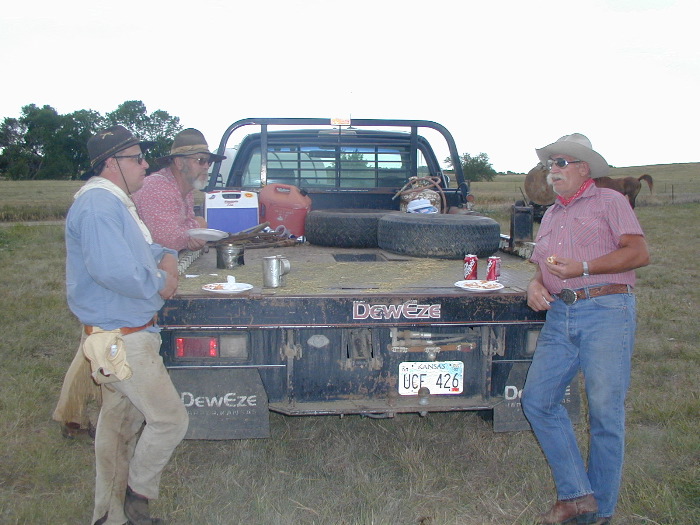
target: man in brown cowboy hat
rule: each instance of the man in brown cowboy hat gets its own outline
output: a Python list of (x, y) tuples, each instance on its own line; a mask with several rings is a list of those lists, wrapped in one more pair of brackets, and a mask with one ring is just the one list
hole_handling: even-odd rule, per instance
[(203, 134), (196, 129), (188, 128), (177, 134), (173, 142), (169, 155), (157, 160), (167, 164), (163, 169), (147, 177), (141, 190), (134, 195), (134, 201), (141, 217), (148, 227), (157, 243), (179, 251), (184, 249), (195, 250), (201, 249), (207, 241), (191, 237), (187, 230), (207, 227), (204, 219), (194, 215), (194, 190), (204, 190), (207, 184), (208, 169), (212, 162), (226, 158), (210, 152)]
[[(143, 183), (148, 165), (144, 158), (145, 145), (122, 126), (112, 126), (92, 137), (88, 143), (92, 177), (77, 193), (65, 221), (67, 305), (83, 325), (80, 352), (91, 361), (86, 371), (100, 386), (102, 402), (95, 437), (95, 459), (96, 469), (95, 502), (92, 523), (103, 525), (123, 525), (127, 520), (134, 525), (161, 523), (149, 517), (148, 500), (158, 497), (161, 474), (175, 448), (183, 438), (188, 426), (188, 415), (160, 357), (160, 329), (155, 323), (155, 315), (177, 289), (178, 280), (176, 252), (154, 243), (148, 229), (138, 216), (130, 195), (138, 191)], [(83, 376), (68, 371), (62, 392), (62, 399)], [(68, 417), (66, 404), (60, 401), (55, 416)], [(70, 368), (84, 369), (85, 360), (76, 358)]]
[[(602, 525), (609, 523), (616, 506), (623, 467), (625, 426), (625, 397), (629, 385), (636, 324), (635, 269), (649, 264), (649, 253), (642, 229), (626, 198), (614, 190), (596, 187), (594, 179), (607, 175), (609, 167), (605, 159), (593, 149), (589, 138), (579, 133), (573, 133), (537, 150), (540, 161), (549, 171), (547, 178), (557, 196), (555, 202), (544, 214), (531, 261), (537, 264), (537, 270), (527, 289), (527, 303), (534, 310), (547, 312), (523, 391), (522, 406), (550, 466), (557, 490), (557, 500), (549, 511), (539, 516), (536, 523), (546, 525), (569, 523)], [(590, 438), (587, 464), (583, 460), (567, 410), (561, 403), (568, 386), (580, 369), (583, 373), (588, 404)]]

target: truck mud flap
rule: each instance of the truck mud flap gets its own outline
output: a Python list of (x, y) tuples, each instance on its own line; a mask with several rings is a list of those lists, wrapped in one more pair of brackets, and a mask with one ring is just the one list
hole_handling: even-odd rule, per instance
[(229, 439), (268, 438), (270, 434), (269, 429), (269, 419), (268, 398), (257, 368), (189, 369), (172, 368), (169, 372), (174, 385), (187, 409), (189, 417), (189, 427), (184, 439), (224, 440)]
[[(506, 432), (526, 430), (531, 430), (530, 426), (522, 411), (521, 400), (522, 392), (530, 363), (514, 363), (510, 371), (503, 394), (503, 400), (494, 406), (493, 413), (493, 431), (498, 432)], [(580, 419), (580, 413), (581, 401), (579, 387), (579, 377), (578, 373), (567, 389), (563, 402), (573, 423), (577, 424)]]

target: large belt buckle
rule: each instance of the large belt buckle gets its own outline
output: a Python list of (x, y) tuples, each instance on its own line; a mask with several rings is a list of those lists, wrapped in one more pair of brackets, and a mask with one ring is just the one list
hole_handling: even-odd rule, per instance
[(570, 306), (574, 304), (578, 299), (576, 292), (572, 289), (567, 288), (563, 288), (558, 295), (561, 300), (566, 304)]

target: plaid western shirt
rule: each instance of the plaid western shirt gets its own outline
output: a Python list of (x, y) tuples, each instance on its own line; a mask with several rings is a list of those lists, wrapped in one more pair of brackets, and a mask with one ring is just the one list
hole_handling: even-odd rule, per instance
[(544, 284), (550, 293), (558, 293), (564, 288), (575, 289), (603, 284), (626, 284), (634, 287), (636, 275), (634, 270), (613, 274), (599, 274), (562, 280), (550, 273), (542, 263), (549, 256), (565, 257), (580, 261), (590, 261), (607, 254), (619, 248), (621, 235), (644, 235), (636, 216), (627, 199), (616, 191), (591, 185), (577, 198), (565, 206), (557, 199), (544, 215), (536, 240), (536, 245), (531, 261), (540, 264)]

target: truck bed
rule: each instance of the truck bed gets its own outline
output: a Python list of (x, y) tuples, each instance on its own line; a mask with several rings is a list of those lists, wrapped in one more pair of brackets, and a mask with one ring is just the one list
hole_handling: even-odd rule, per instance
[[(229, 269), (217, 269), (216, 246), (210, 246), (200, 254), (190, 253), (181, 258), (195, 258), (182, 273), (176, 298), (213, 297), (239, 297), (256, 298), (268, 296), (289, 297), (380, 295), (391, 294), (460, 296), (466, 294), (482, 296), (486, 294), (507, 295), (523, 295), (535, 268), (524, 259), (505, 253), (497, 253), (501, 258), (501, 275), (499, 282), (505, 286), (501, 290), (485, 292), (466, 291), (455, 286), (455, 282), (463, 279), (463, 261), (404, 256), (379, 249), (337, 248), (316, 246), (306, 243), (287, 247), (257, 248), (246, 248), (244, 252), (244, 265)], [(284, 278), (284, 286), (276, 288), (263, 288), (262, 257), (281, 254), (289, 260), (291, 269)], [(228, 276), (234, 276), (237, 282), (254, 285), (251, 290), (237, 294), (220, 294), (202, 290), (203, 284), (225, 282)], [(479, 260), (478, 279), (485, 279), (487, 260)]]

